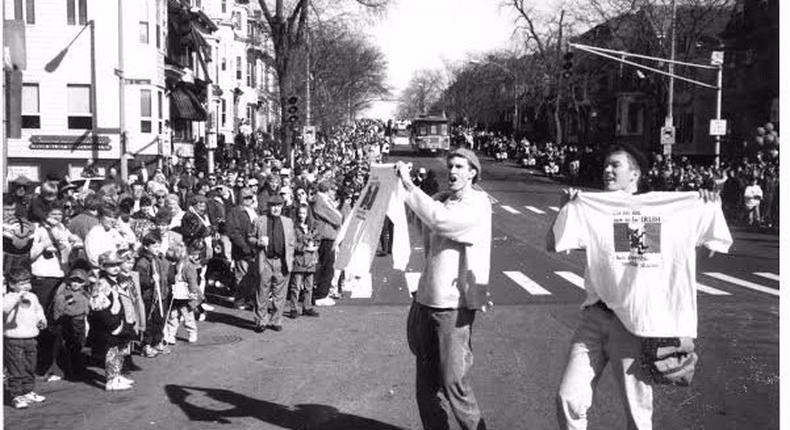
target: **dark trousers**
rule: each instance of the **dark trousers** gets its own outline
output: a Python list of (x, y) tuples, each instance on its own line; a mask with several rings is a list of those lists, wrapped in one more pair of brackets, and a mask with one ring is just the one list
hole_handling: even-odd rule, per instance
[(55, 374), (60, 372), (57, 363), (60, 353), (62, 342), (61, 332), (58, 325), (52, 318), (52, 305), (57, 288), (61, 280), (61, 278), (33, 277), (31, 282), (32, 286), (32, 291), (37, 297), (44, 311), (47, 318), (47, 328), (41, 331), (37, 339), (38, 343), (37, 369), (36, 370), (39, 375)]
[(26, 394), (33, 391), (35, 382), (35, 374), (37, 350), (37, 342), (35, 338), (4, 338), (4, 365), (7, 371), (7, 388), (10, 398)]
[(384, 254), (388, 255), (392, 253), (392, 247), (394, 226), (393, 222), (388, 218), (390, 217), (385, 217), (384, 223), (382, 229), (380, 236), (379, 245), (379, 251)]
[(476, 311), (464, 308), (460, 309), (434, 309), (413, 301), (407, 323), (407, 334), (409, 346), (416, 357), (416, 396), (421, 419), (424, 429), (429, 430), (442, 430), (449, 429), (451, 420), (455, 419), (463, 430), (484, 430), (486, 427), (470, 383), (469, 375), (473, 362), (471, 346), (471, 333)]
[[(288, 276), (283, 273), (283, 264), (281, 258), (270, 259), (261, 254), (259, 264), (260, 282), (255, 297), (254, 315), (256, 325), (260, 326), (264, 326), (268, 324), (275, 325), (282, 325), (282, 318), (286, 297)], [(268, 308), (270, 295), (273, 311), (270, 313)]]
[(63, 341), (63, 351), (64, 351), (62, 364), (64, 375), (69, 379), (78, 379), (84, 376), (85, 368), (85, 359), (82, 353), (83, 345), (85, 341), (86, 332), (85, 315), (80, 316), (62, 316), (58, 322)]
[(330, 239), (323, 239), (319, 245), (318, 254), (318, 262), (317, 269), (315, 273), (315, 288), (314, 299), (321, 299), (328, 296), (331, 288), (331, 282), (334, 275), (334, 267), (335, 255), (333, 250), (334, 244), (334, 240)]
[(160, 315), (159, 305), (157, 302), (155, 297), (145, 297), (144, 295), (143, 299), (145, 311), (147, 313), (146, 324), (146, 328), (143, 334), (143, 345), (155, 346), (161, 343), (163, 339), (163, 332), (165, 324), (165, 320), (168, 304), (165, 297), (163, 297), (162, 310)]
[(293, 272), (290, 277), (288, 302), (291, 310), (298, 310), (298, 304), (300, 297), (300, 293), (304, 291), (303, 304), (303, 311), (312, 308), (312, 294), (314, 278), (314, 272)]

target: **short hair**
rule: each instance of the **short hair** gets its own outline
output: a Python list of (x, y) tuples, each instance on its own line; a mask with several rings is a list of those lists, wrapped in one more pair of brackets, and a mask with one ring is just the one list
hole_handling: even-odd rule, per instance
[(134, 206), (134, 199), (130, 197), (126, 197), (120, 201), (118, 206), (121, 211), (125, 213), (131, 213)]
[(622, 152), (626, 153), (631, 164), (632, 169), (637, 170), (640, 174), (640, 179), (643, 173), (649, 171), (647, 159), (641, 151), (632, 145), (627, 143), (619, 143), (617, 144), (610, 145), (606, 152), (605, 157), (606, 158), (617, 152)]
[(98, 210), (103, 206), (103, 201), (101, 197), (95, 194), (90, 194), (85, 198), (85, 202), (84, 206), (86, 210)]
[(27, 268), (23, 267), (12, 267), (7, 273), (7, 278), (10, 284), (18, 284), (32, 280), (30, 272)]
[(53, 184), (50, 182), (45, 182), (40, 185), (41, 195), (46, 195), (50, 196), (57, 195), (58, 191), (57, 185)]
[(205, 242), (201, 239), (195, 239), (191, 241), (190, 241), (188, 245), (187, 246), (187, 254), (193, 254), (202, 253), (205, 248)]
[(149, 206), (153, 204), (153, 202), (149, 196), (145, 195), (140, 198), (140, 206)]
[(160, 209), (156, 214), (154, 218), (155, 225), (168, 224), (172, 221), (173, 215), (171, 211), (167, 209)]
[(53, 211), (60, 211), (62, 212), (64, 208), (64, 202), (61, 200), (55, 200), (50, 203), (50, 204), (46, 212), (47, 213), (49, 213)]
[(115, 218), (119, 216), (119, 211), (118, 207), (114, 204), (109, 202), (105, 202), (99, 209), (99, 217), (111, 217)]
[(148, 246), (157, 243), (161, 243), (162, 239), (159, 233), (155, 231), (151, 231), (143, 236), (142, 241), (142, 245), (144, 246)]

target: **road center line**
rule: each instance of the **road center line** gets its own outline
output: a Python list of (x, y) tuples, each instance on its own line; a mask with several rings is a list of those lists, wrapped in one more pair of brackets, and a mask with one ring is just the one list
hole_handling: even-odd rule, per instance
[(704, 274), (711, 277), (727, 282), (757, 291), (776, 296), (779, 296), (780, 293), (778, 289), (771, 288), (767, 287), (751, 282), (730, 276), (722, 273), (716, 272), (705, 272)]
[(520, 214), (520, 212), (512, 207), (507, 205), (501, 205), (502, 209), (503, 209), (512, 214)]
[(529, 293), (533, 295), (550, 295), (551, 293), (547, 290), (542, 287), (534, 281), (521, 272), (519, 271), (504, 271), (503, 273), (512, 280)]
[(549, 210), (550, 209), (555, 212), (559, 212), (560, 208), (555, 206), (549, 206)]
[(525, 208), (537, 214), (545, 214), (546, 212), (535, 207), (526, 205)]
[(584, 284), (584, 279), (576, 274), (572, 272), (564, 271), (556, 271), (555, 274), (556, 274), (574, 285), (582, 289), (585, 289)]
[(698, 283), (697, 286), (698, 291), (708, 294), (713, 295), (717, 295), (722, 296), (727, 295), (731, 295), (731, 293), (721, 290), (714, 288)]
[(773, 273), (765, 272), (756, 272), (753, 274), (761, 277), (779, 282), (781, 280), (780, 279), (779, 275)]

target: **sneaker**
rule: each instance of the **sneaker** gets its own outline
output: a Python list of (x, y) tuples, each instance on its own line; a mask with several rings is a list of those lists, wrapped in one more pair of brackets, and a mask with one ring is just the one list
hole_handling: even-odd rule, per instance
[(206, 320), (206, 313), (204, 312), (202, 312), (198, 314), (196, 319), (201, 322)]
[(111, 380), (105, 384), (105, 391), (117, 391), (128, 390), (132, 388), (132, 386), (121, 381), (120, 378), (116, 377)]
[(162, 344), (166, 346), (167, 345), (175, 345), (175, 339), (169, 340), (171, 339), (166, 339), (162, 341)]
[(206, 303), (203, 303), (200, 305), (204, 311), (214, 311), (215, 309), (215, 307)]
[(50, 374), (45, 380), (47, 382), (56, 382), (62, 380), (62, 377), (58, 375), (54, 374)]
[(335, 304), (335, 300), (330, 297), (324, 297), (326, 298), (318, 299), (314, 302), (316, 306), (334, 306)]
[(319, 314), (315, 309), (309, 308), (308, 309), (304, 309), (302, 312), (302, 315), (312, 317), (317, 317), (320, 315)]
[(130, 385), (134, 385), (135, 383), (135, 381), (130, 378), (126, 377), (122, 375), (119, 375), (117, 378), (122, 382), (125, 384)]
[(159, 344), (155, 349), (157, 350), (158, 354), (163, 355), (170, 354), (172, 351), (168, 346), (164, 344)]
[(40, 403), (45, 401), (46, 397), (40, 395), (32, 391), (24, 395), (24, 396), (29, 402)]
[(147, 358), (152, 358), (156, 357), (159, 353), (159, 351), (149, 345), (145, 345), (143, 348), (142, 355)]
[(29, 407), (29, 399), (23, 395), (19, 395), (21, 396), (16, 396), (12, 401), (13, 407), (17, 409), (24, 409)]
[(196, 343), (198, 340), (197, 336), (192, 337), (188, 338), (187, 342), (190, 343)]
[(293, 310), (288, 311), (287, 316), (292, 319), (297, 319), (299, 315), (298, 311), (295, 309), (291, 309)]

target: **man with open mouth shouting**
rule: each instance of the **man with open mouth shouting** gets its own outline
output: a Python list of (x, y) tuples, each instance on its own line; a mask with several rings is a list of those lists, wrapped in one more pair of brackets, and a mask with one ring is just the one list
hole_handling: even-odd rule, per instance
[(461, 148), (449, 153), (447, 159), (449, 191), (440, 192), (431, 198), (412, 183), (408, 164), (397, 162), (396, 168), (406, 191), (405, 203), (415, 213), (423, 235), (426, 263), (408, 316), (407, 335), (410, 348), (416, 357), (416, 397), (424, 429), (448, 429), (454, 416), (463, 430), (478, 430), (486, 428), (468, 377), (473, 361), (471, 346), (471, 333), (476, 311), (489, 306), (487, 288), (490, 265), (492, 208), (486, 193), (472, 187), (480, 179), (481, 167), (479, 160), (471, 150)]

